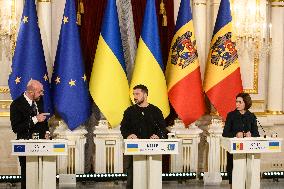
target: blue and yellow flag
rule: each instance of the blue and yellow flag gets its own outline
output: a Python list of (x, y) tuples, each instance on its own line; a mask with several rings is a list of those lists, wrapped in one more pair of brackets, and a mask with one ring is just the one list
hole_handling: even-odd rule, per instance
[(204, 90), (207, 96), (218, 112), (225, 121), (227, 113), (235, 109), (235, 98), (238, 93), (242, 92), (243, 89), (242, 84), (240, 72), (240, 66), (238, 60), (238, 56), (236, 48), (236, 40), (232, 30), (232, 19), (229, 0), (221, 0), (220, 6), (216, 20), (212, 38), (209, 52), (207, 62), (204, 81)]
[(174, 108), (179, 117), (184, 123), (186, 127), (201, 117), (205, 112), (205, 107), (203, 91), (201, 77), (200, 68), (198, 58), (195, 35), (193, 25), (191, 9), (190, 4), (190, 0), (181, 0), (178, 16), (176, 24), (176, 31), (174, 37), (173, 37), (166, 70), (166, 76), (168, 88), (168, 93), (171, 104)]
[(93, 99), (100, 110), (106, 118), (112, 127), (118, 126), (123, 118), (123, 114), (127, 107), (129, 107), (131, 104), (128, 91), (129, 91), (129, 87), (126, 74), (126, 68), (124, 60), (119, 23), (116, 4), (116, 0), (108, 0), (104, 15), (101, 33), (99, 37), (98, 43), (93, 66), (91, 75), (90, 84), (90, 92)]
[(43, 85), (44, 90), (44, 94), (43, 98), (44, 102), (44, 111), (47, 112), (52, 113), (52, 106), (50, 92), (50, 86), (42, 43), (39, 26), (38, 25), (38, 19), (34, 0), (26, 0), (25, 3), (20, 25), (16, 46), (15, 53), (12, 62), (12, 71), (9, 77), (8, 83), (9, 85), (11, 95), (13, 100), (20, 96), (26, 89), (27, 82), (32, 79), (40, 81)]
[(65, 7), (57, 49), (52, 80), (52, 92), (54, 100), (54, 104), (55, 108), (59, 114), (68, 125), (69, 129), (73, 130), (77, 127), (84, 123), (89, 117), (91, 112), (91, 104), (88, 90), (86, 77), (84, 68), (81, 48), (80, 41), (80, 37), (78, 27), (76, 21), (76, 15), (75, 4), (74, 0), (67, 0), (65, 6)]
[(157, 16), (156, 13), (155, 0), (147, 0), (143, 23), (141, 36), (139, 40), (138, 46), (132, 78), (130, 88), (130, 95), (133, 102), (134, 102), (133, 95), (133, 87), (139, 84), (146, 85), (149, 91), (148, 100), (147, 101), (160, 108), (162, 112), (164, 117), (168, 116), (170, 110), (169, 105), (168, 99), (166, 82), (165, 77), (163, 71), (164, 69), (162, 61), (162, 56), (160, 46), (160, 40), (158, 30)]

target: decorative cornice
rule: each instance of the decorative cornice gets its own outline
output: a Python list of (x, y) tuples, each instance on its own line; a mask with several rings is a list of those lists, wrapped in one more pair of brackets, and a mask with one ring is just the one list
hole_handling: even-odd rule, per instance
[(271, 6), (271, 7), (275, 8), (273, 7), (277, 7), (280, 8), (278, 7), (283, 8), (284, 6), (284, 0), (270, 0)]
[(267, 117), (267, 112), (253, 112), (256, 116), (261, 117)]
[(206, 3), (193, 3), (194, 7), (195, 6), (203, 5), (206, 6)]
[(38, 0), (38, 2), (51, 2), (51, 0)]
[(284, 0), (270, 0), (271, 3), (278, 2), (284, 2)]
[(254, 103), (262, 104), (266, 101), (264, 100), (252, 100), (252, 103)]
[(0, 117), (9, 117), (10, 115), (9, 111), (10, 105), (12, 101), (13, 100), (0, 100), (0, 111), (1, 109), (0, 113)]
[(283, 115), (284, 113), (283, 111), (276, 111), (266, 110), (266, 115)]
[(0, 117), (9, 117), (10, 115), (10, 113), (8, 112), (0, 112)]

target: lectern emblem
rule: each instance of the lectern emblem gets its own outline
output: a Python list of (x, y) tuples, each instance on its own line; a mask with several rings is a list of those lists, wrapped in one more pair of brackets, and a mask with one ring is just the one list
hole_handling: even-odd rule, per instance
[(175, 144), (168, 144), (168, 150), (171, 151), (175, 150)]

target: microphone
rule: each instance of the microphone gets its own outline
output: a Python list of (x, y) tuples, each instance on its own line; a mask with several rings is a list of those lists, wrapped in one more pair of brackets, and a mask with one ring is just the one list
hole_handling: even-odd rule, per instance
[(152, 114), (151, 113), (151, 118), (153, 121), (154, 125), (156, 128), (158, 133), (157, 134), (161, 136), (158, 136), (162, 139), (166, 139), (166, 135), (164, 131), (162, 129), (154, 118)]
[(258, 124), (261, 128), (264, 133), (264, 138), (266, 138), (266, 133), (264, 129), (258, 119), (256, 119), (256, 120)]

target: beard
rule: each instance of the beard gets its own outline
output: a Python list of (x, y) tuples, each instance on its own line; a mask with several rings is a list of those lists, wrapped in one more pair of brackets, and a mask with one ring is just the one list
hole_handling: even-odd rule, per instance
[(143, 97), (141, 100), (135, 99), (134, 98), (135, 104), (140, 105), (144, 102), (145, 99)]

